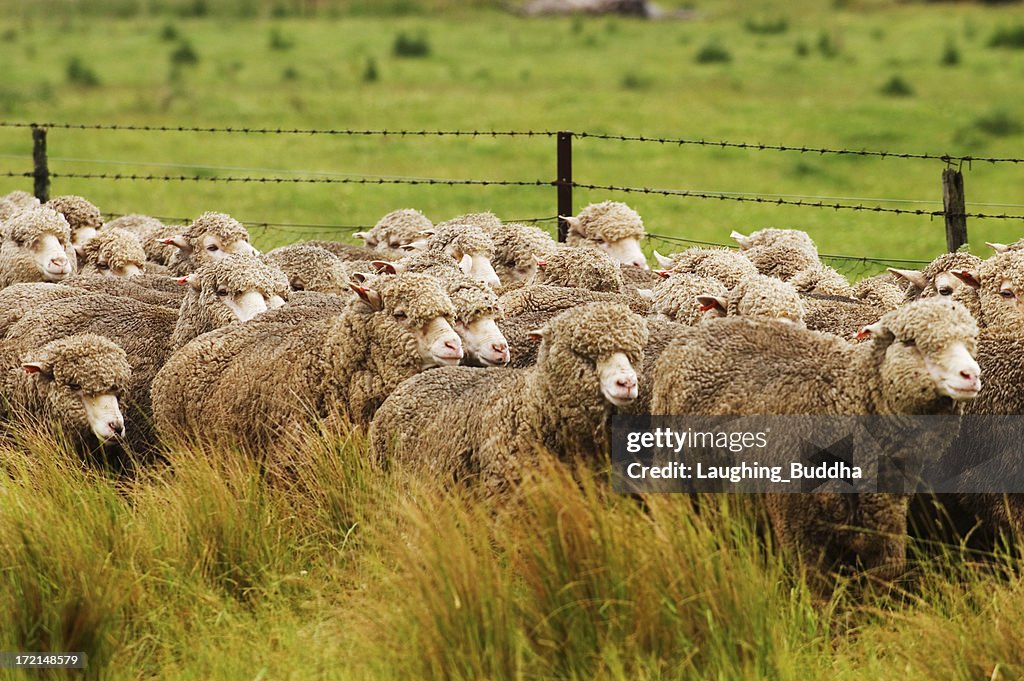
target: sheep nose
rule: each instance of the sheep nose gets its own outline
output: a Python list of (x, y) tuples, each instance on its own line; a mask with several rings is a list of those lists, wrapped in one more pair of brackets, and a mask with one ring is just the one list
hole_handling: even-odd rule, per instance
[(974, 382), (978, 379), (977, 373), (969, 370), (961, 370), (959, 373), (960, 377), (964, 379), (969, 382)]
[(625, 389), (631, 389), (636, 387), (637, 383), (636, 378), (632, 377), (621, 377), (616, 382), (617, 387)]
[(462, 356), (462, 352), (461, 342), (456, 340), (449, 340), (444, 343), (444, 347), (452, 351), (453, 355), (460, 357)]
[(632, 266), (641, 268), (646, 269), (648, 268), (646, 261), (642, 259), (635, 259), (631, 264)]
[(51, 259), (50, 262), (51, 265), (57, 268), (63, 269), (67, 264), (67, 257), (57, 257)]
[(491, 348), (495, 353), (502, 354), (506, 353), (508, 350), (508, 346), (507, 342), (496, 342), (491, 345)]
[(109, 430), (117, 437), (123, 436), (124, 432), (124, 423), (117, 421), (107, 423)]

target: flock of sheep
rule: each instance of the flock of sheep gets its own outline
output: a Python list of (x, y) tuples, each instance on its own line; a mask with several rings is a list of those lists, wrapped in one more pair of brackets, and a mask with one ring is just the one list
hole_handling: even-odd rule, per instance
[[(732, 235), (740, 249), (694, 248), (656, 258), (660, 269), (650, 270), (640, 247), (645, 232), (639, 215), (622, 202), (597, 202), (569, 219), (568, 240), (561, 245), (536, 226), (501, 222), (493, 213), (467, 214), (435, 225), (416, 209), (395, 210), (359, 236), (365, 246), (313, 240), (258, 253), (243, 225), (224, 213), (205, 213), (186, 226), (168, 226), (151, 217), (133, 214), (104, 223), (98, 208), (80, 196), (61, 196), (43, 204), (21, 191), (0, 198), (0, 419), (58, 427), (86, 453), (146, 460), (174, 441), (222, 442), (272, 452), (278, 442), (359, 425), (368, 427), (375, 457), (459, 484), (471, 484), (498, 495), (516, 484), (541, 448), (568, 459), (604, 460), (611, 414), (819, 414), (823, 415), (1016, 414), (1024, 407), (1021, 345), (1024, 340), (1024, 241), (995, 247), (987, 261), (966, 253), (943, 254), (921, 271), (897, 270), (853, 284), (819, 259), (814, 242), (802, 231), (775, 229)], [(899, 571), (904, 562), (909, 496), (892, 494), (768, 496), (767, 509), (780, 543), (810, 566)], [(965, 494), (945, 499), (993, 532), (1024, 530), (1024, 498)]]

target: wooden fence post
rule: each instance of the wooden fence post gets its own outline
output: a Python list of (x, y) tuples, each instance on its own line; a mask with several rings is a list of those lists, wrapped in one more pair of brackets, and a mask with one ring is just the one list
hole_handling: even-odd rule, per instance
[(557, 174), (556, 185), (557, 189), (558, 241), (565, 242), (568, 232), (568, 223), (560, 217), (574, 215), (572, 196), (573, 185), (572, 172), (572, 142), (573, 132), (563, 131), (557, 134)]
[(967, 231), (964, 187), (962, 171), (947, 167), (943, 172), (943, 197), (947, 247), (949, 252), (955, 252), (963, 245), (967, 243)]
[(48, 201), (50, 189), (50, 178), (48, 166), (46, 137), (47, 133), (45, 128), (32, 126), (34, 176), (34, 195), (40, 202), (44, 203)]

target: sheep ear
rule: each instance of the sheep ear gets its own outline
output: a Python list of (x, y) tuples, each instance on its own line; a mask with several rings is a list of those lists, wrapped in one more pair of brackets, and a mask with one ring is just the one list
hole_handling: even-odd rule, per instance
[(672, 263), (672, 258), (660, 254), (657, 250), (653, 250), (653, 255), (660, 267), (666, 269), (670, 267)]
[(862, 340), (870, 338), (883, 338), (889, 334), (888, 330), (881, 320), (879, 321), (861, 328), (855, 336), (857, 340)]
[(538, 328), (539, 329), (534, 329), (528, 332), (527, 335), (528, 339), (535, 342), (540, 342), (543, 338), (544, 334), (543, 330)]
[(743, 234), (737, 231), (732, 231), (729, 237), (733, 239), (737, 242), (741, 249), (746, 249), (750, 247), (750, 237)]
[(397, 269), (394, 263), (386, 261), (371, 261), (371, 265), (377, 273), (384, 273), (392, 275), (397, 274)]
[(473, 258), (468, 254), (463, 254), (459, 260), (459, 268), (464, 274), (469, 275), (472, 270), (473, 262)]
[(886, 268), (890, 273), (897, 278), (904, 279), (920, 289), (925, 289), (928, 285), (928, 281), (921, 271), (915, 270), (891, 268)]
[(26, 362), (21, 366), (27, 374), (36, 378), (39, 380), (48, 381), (53, 379), (52, 369), (46, 362)]
[(700, 312), (706, 312), (715, 310), (723, 316), (726, 314), (727, 306), (727, 302), (724, 298), (720, 297), (705, 295), (700, 295), (696, 297)]
[(404, 251), (411, 252), (425, 250), (427, 246), (426, 239), (420, 239), (403, 245), (399, 248)]
[(360, 272), (356, 272), (351, 274), (351, 281), (359, 284), (363, 284), (369, 279), (371, 275), (367, 273)]
[(383, 309), (383, 303), (379, 293), (372, 289), (360, 285), (356, 283), (350, 283), (350, 287), (368, 307), (375, 311), (379, 311)]
[(416, 233), (426, 239), (427, 239), (436, 234), (436, 230), (430, 229), (425, 230), (421, 230)]
[(569, 232), (579, 236), (583, 236), (581, 221), (578, 217), (570, 216), (559, 216), (560, 219), (566, 222), (569, 227)]
[(1003, 253), (1009, 251), (1009, 246), (1006, 244), (994, 242), (986, 242), (987, 246), (997, 253)]
[(363, 240), (366, 246), (372, 247), (377, 246), (378, 240), (372, 236), (370, 232), (364, 232), (360, 231), (353, 234), (354, 238), (357, 238)]
[(978, 289), (982, 286), (980, 280), (976, 271), (968, 270), (953, 270), (950, 272), (964, 283), (972, 288)]
[(542, 270), (546, 267), (547, 263), (545, 259), (537, 258), (535, 262), (538, 269)]
[(175, 236), (157, 240), (164, 245), (172, 245), (187, 253), (191, 253), (192, 249), (187, 239), (184, 235), (177, 235)]
[(670, 270), (663, 269), (658, 270), (654, 270), (654, 273), (663, 278), (669, 278), (671, 274)]

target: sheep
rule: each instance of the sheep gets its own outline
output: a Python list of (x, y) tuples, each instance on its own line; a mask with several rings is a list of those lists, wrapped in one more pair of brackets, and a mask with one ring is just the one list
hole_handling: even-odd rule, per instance
[(679, 273), (670, 275), (661, 285), (653, 289), (651, 312), (655, 317), (689, 326), (696, 324), (709, 316), (718, 316), (717, 307), (704, 307), (697, 303), (697, 297), (703, 295), (725, 298), (728, 294), (728, 288), (716, 279), (689, 273)]
[(274, 249), (266, 254), (267, 259), (282, 269), (288, 278), (292, 291), (301, 291), (306, 290), (336, 294), (340, 295), (349, 291), (348, 285), (350, 278), (344, 262), (325, 249), (305, 243), (300, 243)]
[(6, 340), (23, 347), (37, 346), (54, 339), (81, 333), (95, 333), (114, 341), (126, 351), (132, 368), (132, 379), (126, 390), (129, 423), (133, 432), (132, 443), (136, 449), (143, 450), (152, 444), (150, 398), (150, 386), (154, 376), (174, 350), (200, 334), (236, 322), (245, 322), (268, 309), (281, 306), (287, 291), (287, 278), (278, 269), (254, 259), (230, 256), (205, 265), (188, 277), (187, 291), (178, 311), (146, 304), (129, 298), (89, 293), (48, 303), (26, 313), (8, 329)]
[(747, 236), (735, 231), (730, 235), (737, 241), (743, 254), (753, 262), (760, 273), (776, 277), (785, 281), (802, 271), (819, 265), (817, 248), (809, 236), (804, 231), (788, 229), (764, 228)]
[(165, 266), (177, 250), (176, 246), (164, 242), (180, 234), (184, 228), (176, 225), (164, 225), (162, 221), (154, 217), (140, 214), (129, 214), (114, 219), (104, 225), (104, 230), (116, 228), (126, 230), (133, 233), (140, 239), (148, 262)]
[(983, 261), (977, 256), (963, 252), (943, 253), (920, 270), (888, 268), (888, 272), (906, 284), (904, 299), (908, 301), (933, 296), (949, 296), (965, 305), (984, 327), (977, 290), (964, 284), (953, 272), (959, 270), (975, 270)]
[(353, 236), (363, 240), (366, 247), (378, 251), (399, 251), (401, 247), (412, 243), (421, 238), (424, 231), (430, 230), (434, 227), (433, 222), (418, 210), (409, 208), (392, 211), (383, 216), (368, 232), (356, 232)]
[(864, 278), (852, 287), (852, 297), (859, 299), (876, 307), (884, 313), (897, 308), (904, 302), (905, 294), (905, 289), (898, 284), (895, 277), (890, 273)]
[(461, 340), (464, 352), (464, 364), (475, 366), (503, 366), (510, 361), (509, 346), (496, 320), (501, 319), (503, 312), (498, 297), (490, 287), (456, 270), (439, 278), (455, 309), (454, 328)]
[(856, 341), (859, 330), (877, 321), (888, 311), (874, 304), (848, 296), (807, 293), (802, 295), (805, 311), (805, 324), (808, 329), (836, 335), (850, 341)]
[(575, 216), (561, 217), (568, 225), (566, 244), (573, 246), (582, 246), (601, 249), (608, 253), (616, 263), (648, 270), (648, 265), (640, 247), (640, 241), (645, 235), (642, 219), (637, 212), (624, 203), (608, 201), (588, 205)]
[(1014, 242), (1007, 244), (992, 242), (986, 242), (987, 245), (997, 253), (1007, 252), (1017, 250), (1024, 250), (1024, 237)]
[(77, 445), (92, 450), (95, 446), (118, 442), (125, 436), (125, 425), (118, 399), (130, 381), (131, 371), (125, 351), (110, 340), (93, 334), (76, 334), (25, 350), (6, 344), (0, 344), (0, 412), (6, 405), (9, 415), (21, 419), (26, 416), (40, 423), (56, 426)]
[(715, 316), (740, 316), (751, 318), (774, 319), (792, 324), (800, 328), (804, 327), (805, 308), (801, 296), (791, 284), (765, 275), (753, 275), (743, 280), (724, 295), (716, 295), (704, 293), (696, 297), (699, 311), (713, 312)]
[(522, 370), (455, 367), (426, 372), (401, 384), (381, 406), (369, 427), (374, 454), (413, 465), (446, 480), (465, 482), (476, 477), (489, 493), (500, 493), (517, 480), (519, 472), (533, 461), (539, 448), (547, 448), (565, 461), (580, 456), (600, 462), (607, 449), (606, 425), (613, 408), (633, 401), (638, 393), (635, 366), (642, 362), (648, 335), (646, 322), (623, 305), (591, 303), (560, 314), (538, 331), (542, 345), (536, 366)]
[(663, 274), (688, 273), (716, 279), (729, 288), (735, 287), (743, 280), (758, 273), (756, 266), (747, 258), (739, 252), (724, 248), (693, 247), (669, 256), (663, 256), (655, 250), (654, 256), (662, 269)]
[(375, 278), (371, 286), (354, 286), (358, 296), (342, 314), (326, 316), (313, 307), (305, 320), (287, 306), (242, 326), (223, 328), (195, 339), (175, 353), (153, 381), (154, 418), (162, 434), (179, 440), (194, 437), (206, 440), (238, 438), (245, 447), (271, 444), (283, 437), (299, 435), (311, 417), (324, 419), (329, 427), (338, 419), (366, 425), (381, 402), (404, 380), (427, 368), (459, 363), (463, 356), (461, 341), (449, 322), (456, 310), (436, 279), (415, 272)]
[(20, 190), (14, 190), (3, 196), (2, 199), (12, 204), (18, 209), (33, 208), (39, 207), (41, 203), (38, 198), (27, 192)]
[[(862, 330), (872, 341), (850, 345), (839, 338), (769, 320), (725, 319), (688, 328), (664, 350), (655, 367), (652, 409), (653, 414), (752, 415), (816, 415), (959, 414), (961, 402), (976, 397), (980, 388), (980, 370), (973, 356), (979, 327), (961, 304), (944, 298), (915, 301), (885, 315), (873, 325)], [(841, 495), (831, 494), (777, 494), (766, 497), (769, 515), (780, 544), (813, 569), (852, 560), (872, 569), (901, 570), (905, 560), (907, 495), (861, 494), (850, 504)]]
[(145, 274), (137, 275), (130, 278), (112, 277), (95, 275), (77, 275), (58, 282), (63, 286), (72, 287), (93, 292), (128, 297), (145, 303), (164, 306), (177, 309), (185, 292), (180, 280), (176, 278)]
[(82, 250), (79, 270), (80, 274), (97, 274), (105, 276), (129, 278), (143, 273), (146, 265), (146, 255), (139, 238), (133, 233), (117, 228), (105, 228), (87, 241)]
[(64, 195), (53, 198), (46, 202), (45, 206), (56, 211), (65, 217), (70, 227), (72, 244), (77, 255), (79, 268), (84, 264), (84, 247), (97, 233), (103, 226), (103, 220), (99, 209), (93, 204), (83, 197), (75, 195)]
[[(958, 293), (965, 289), (976, 292), (979, 307), (976, 317), (981, 327), (1006, 332), (1024, 332), (1024, 305), (1020, 301), (1019, 296), (1024, 296), (1024, 256), (1018, 250), (999, 253), (971, 268), (959, 268), (951, 270), (952, 274), (967, 286), (954, 290), (952, 296), (955, 300)], [(964, 292), (964, 296), (970, 295)]]
[(17, 283), (0, 290), (0, 340), (5, 336), (9, 328), (25, 314), (35, 308), (52, 301), (86, 294), (85, 290), (49, 283), (35, 283)]
[(853, 289), (845, 277), (833, 268), (820, 262), (818, 262), (792, 275), (787, 280), (798, 292), (852, 297)]
[(382, 253), (376, 250), (362, 246), (353, 245), (331, 240), (306, 240), (298, 244), (318, 247), (328, 251), (338, 258), (344, 261), (361, 260), (370, 260), (382, 257)]
[(3, 223), (8, 219), (21, 210), (20, 208), (13, 203), (5, 199), (0, 198), (0, 238), (2, 238), (3, 228)]
[(515, 282), (529, 280), (535, 275), (538, 261), (544, 261), (556, 252), (558, 245), (548, 233), (538, 227), (516, 223), (505, 223), (491, 229), (490, 234), (494, 244), (494, 249), (491, 260), (499, 280), (505, 285)]
[(57, 282), (76, 272), (77, 260), (71, 242), (70, 226), (64, 216), (49, 208), (39, 207), (21, 211), (7, 220), (0, 249), (0, 290), (12, 283), (42, 281)]
[(544, 261), (538, 263), (538, 269), (530, 283), (620, 293), (625, 289), (621, 269), (607, 253), (594, 249), (562, 245)]
[(197, 217), (183, 233), (164, 239), (163, 243), (175, 246), (178, 250), (166, 264), (175, 276), (186, 276), (202, 265), (229, 254), (254, 256), (259, 255), (259, 251), (249, 244), (249, 234), (242, 224), (227, 214), (212, 212), (208, 212)]
[(424, 252), (440, 259), (449, 258), (455, 262), (464, 273), (496, 289), (501, 283), (491, 263), (491, 258), (494, 251), (494, 243), (488, 233), (480, 227), (473, 224), (453, 220), (438, 224), (429, 234), (422, 245)]

